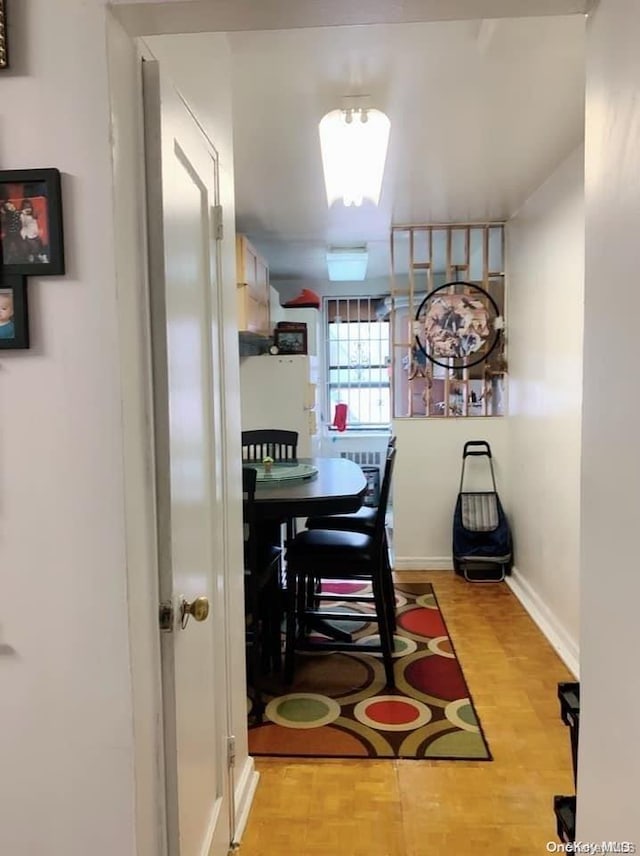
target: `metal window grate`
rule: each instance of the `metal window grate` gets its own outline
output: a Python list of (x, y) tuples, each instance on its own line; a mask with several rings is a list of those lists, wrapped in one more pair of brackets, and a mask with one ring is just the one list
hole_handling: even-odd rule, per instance
[(326, 333), (325, 378), (326, 413), (329, 422), (333, 423), (338, 405), (346, 405), (347, 428), (352, 429), (388, 427), (391, 420), (391, 388), (390, 365), (391, 357), (389, 301), (387, 296), (376, 297), (324, 298), (324, 312)]

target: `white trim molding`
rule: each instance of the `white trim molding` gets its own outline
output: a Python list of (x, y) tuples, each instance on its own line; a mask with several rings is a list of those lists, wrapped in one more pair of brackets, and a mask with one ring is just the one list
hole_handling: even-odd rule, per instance
[(506, 583), (571, 672), (579, 681), (579, 644), (567, 634), (565, 629), (554, 614), (547, 607), (522, 574), (514, 566), (511, 576), (506, 577)]
[(451, 556), (445, 556), (443, 557), (396, 557), (393, 564), (396, 571), (413, 571), (436, 570), (446, 570), (453, 571), (453, 566)]
[(417, 2), (399, 2), (393, 0), (328, 0), (312, 0), (272, 0), (268, 3), (257, 3), (251, 0), (111, 0), (114, 13), (131, 35), (151, 35), (196, 32), (222, 32), (397, 23), (409, 23), (458, 20), (478, 20), (494, 18), (586, 14), (595, 0), (505, 0), (457, 0), (456, 4), (448, 0), (421, 0)]
[(250, 755), (244, 763), (236, 784), (234, 788), (234, 831), (232, 844), (239, 843), (244, 832), (259, 779), (259, 774), (255, 769), (254, 760)]

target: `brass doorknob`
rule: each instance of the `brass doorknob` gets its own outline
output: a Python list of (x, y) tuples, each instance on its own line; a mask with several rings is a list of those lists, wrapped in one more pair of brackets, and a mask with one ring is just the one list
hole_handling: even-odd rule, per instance
[(206, 620), (209, 614), (210, 608), (209, 601), (206, 596), (201, 596), (196, 598), (192, 603), (183, 598), (181, 604), (181, 624), (184, 629), (191, 615), (198, 622), (202, 622)]

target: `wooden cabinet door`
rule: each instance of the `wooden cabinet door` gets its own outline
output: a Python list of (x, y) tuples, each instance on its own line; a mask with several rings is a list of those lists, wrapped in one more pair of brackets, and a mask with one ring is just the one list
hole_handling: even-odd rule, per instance
[(238, 312), (239, 329), (267, 335), (271, 334), (270, 323), (270, 299), (269, 270), (267, 264), (244, 235), (237, 235), (236, 247)]

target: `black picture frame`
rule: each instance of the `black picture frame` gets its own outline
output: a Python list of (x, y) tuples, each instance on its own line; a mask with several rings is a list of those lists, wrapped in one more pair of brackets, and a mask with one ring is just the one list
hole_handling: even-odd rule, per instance
[(7, 26), (5, 6), (5, 0), (0, 0), (0, 70), (8, 68), (9, 64), (8, 44), (7, 35)]
[(274, 332), (274, 343), (280, 354), (289, 355), (294, 355), (298, 354), (303, 355), (307, 355), (307, 329), (286, 329), (276, 328)]
[(8, 275), (37, 276), (61, 275), (65, 273), (61, 185), (60, 172), (54, 168), (26, 170), (0, 170), (0, 270)]
[[(19, 349), (29, 349), (29, 334), (27, 288), (26, 280), (23, 276), (8, 275), (0, 271), (0, 350)], [(10, 333), (6, 331), (7, 325), (11, 325)], [(8, 307), (11, 314), (7, 316)]]

